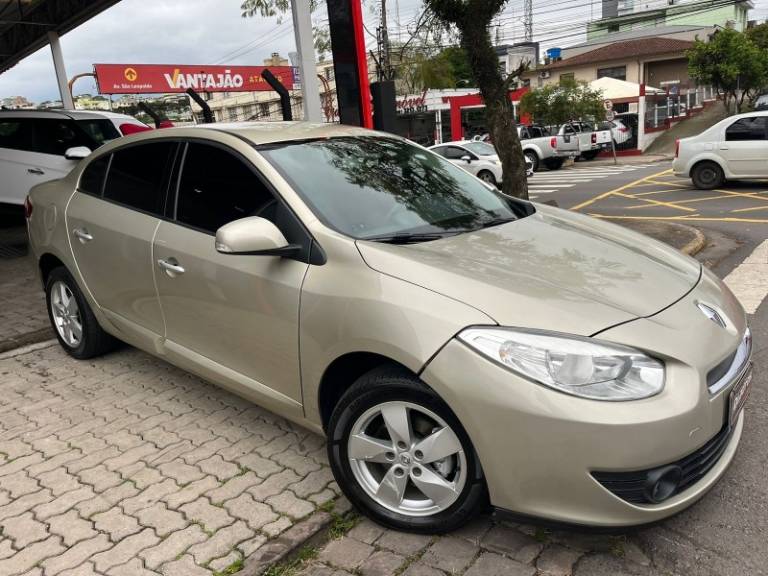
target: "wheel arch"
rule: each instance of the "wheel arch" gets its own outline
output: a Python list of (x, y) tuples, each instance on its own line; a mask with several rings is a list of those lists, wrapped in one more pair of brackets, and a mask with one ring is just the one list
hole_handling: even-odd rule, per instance
[(46, 252), (39, 257), (38, 265), (43, 286), (46, 284), (48, 277), (53, 270), (58, 267), (62, 267), (66, 268), (66, 266), (60, 258), (50, 252)]
[(715, 154), (704, 154), (695, 156), (689, 163), (687, 174), (690, 178), (695, 168), (703, 163), (709, 162), (717, 164), (726, 176), (728, 178), (729, 172), (725, 164), (719, 156)]
[(379, 353), (358, 351), (346, 353), (332, 361), (325, 370), (322, 377), (318, 388), (317, 399), (323, 429), (326, 430), (333, 410), (344, 392), (352, 386), (359, 377), (374, 369), (383, 365), (390, 365), (399, 367), (418, 377), (411, 369), (390, 357)]

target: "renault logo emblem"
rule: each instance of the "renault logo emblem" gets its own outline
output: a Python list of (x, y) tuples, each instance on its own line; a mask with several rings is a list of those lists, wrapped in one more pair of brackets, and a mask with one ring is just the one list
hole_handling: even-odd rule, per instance
[(700, 311), (709, 319), (724, 329), (726, 327), (726, 323), (724, 319), (716, 310), (709, 306), (698, 301), (696, 304)]

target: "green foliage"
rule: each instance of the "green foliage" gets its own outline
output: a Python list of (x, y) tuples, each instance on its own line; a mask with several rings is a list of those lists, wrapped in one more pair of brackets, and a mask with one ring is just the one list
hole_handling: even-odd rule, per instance
[(559, 125), (574, 120), (601, 120), (604, 114), (602, 91), (593, 89), (586, 83), (580, 83), (573, 80), (566, 80), (558, 84), (552, 84), (530, 91), (523, 96), (520, 106), (522, 112), (531, 115), (536, 122), (546, 125)]
[(747, 37), (760, 49), (768, 51), (768, 22), (764, 22), (764, 23), (747, 30)]
[(432, 57), (421, 60), (418, 64), (421, 87), (438, 89), (455, 88), (472, 85), (471, 69), (465, 51), (460, 47), (448, 47)]
[(239, 558), (221, 571), (215, 571), (213, 576), (230, 576), (242, 570), (244, 563), (242, 558)]
[(687, 51), (689, 75), (700, 84), (713, 86), (723, 97), (727, 106), (733, 100), (737, 100), (741, 103), (746, 98), (752, 99), (768, 82), (768, 51), (762, 49), (747, 35), (732, 29), (725, 29), (717, 32), (709, 42), (696, 40), (693, 48)]
[(264, 576), (294, 576), (312, 560), (317, 556), (318, 552), (317, 548), (310, 546), (304, 546), (297, 554), (295, 558), (287, 562), (272, 565), (264, 572)]

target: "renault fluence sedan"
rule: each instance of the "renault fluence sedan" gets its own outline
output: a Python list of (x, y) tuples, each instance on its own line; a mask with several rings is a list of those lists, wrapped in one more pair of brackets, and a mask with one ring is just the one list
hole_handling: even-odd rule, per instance
[(130, 136), (99, 148), (65, 178), (34, 187), (27, 204), (30, 241), (45, 288), (50, 318), (62, 348), (76, 358), (87, 359), (110, 350), (117, 339), (141, 348), (327, 436), (328, 455), (338, 484), (358, 509), (386, 526), (419, 532), (442, 532), (458, 527), (486, 506), (551, 521), (608, 527), (642, 524), (670, 516), (697, 501), (725, 472), (740, 442), (751, 375), (751, 339), (744, 311), (729, 290), (699, 263), (651, 239), (588, 217), (507, 197), (438, 155), (391, 135), (341, 126), (275, 123), (173, 129)]

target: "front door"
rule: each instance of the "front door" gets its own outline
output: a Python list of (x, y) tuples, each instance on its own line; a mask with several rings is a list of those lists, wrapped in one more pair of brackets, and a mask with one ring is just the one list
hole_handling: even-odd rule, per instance
[(166, 349), (176, 362), (227, 385), (269, 407), (300, 409), (301, 396), (298, 348), (300, 290), (308, 264), (287, 257), (221, 254), (215, 250), (215, 231), (226, 223), (249, 216), (260, 216), (274, 221), (290, 241), (289, 233), (281, 223), (285, 218), (293, 217), (267, 187), (248, 162), (224, 147), (192, 142), (188, 144), (184, 158), (173, 220), (161, 222), (154, 241), (154, 263), (159, 297), (166, 322)]
[(126, 147), (105, 156), (91, 162), (81, 177), (78, 189), (69, 204), (66, 217), (71, 247), (84, 286), (114, 324), (126, 334), (126, 339), (147, 344), (164, 333), (164, 326), (153, 279), (152, 241), (164, 210), (170, 169), (177, 146), (175, 142), (157, 142)]
[(725, 130), (724, 139), (719, 145), (720, 153), (727, 163), (729, 171), (736, 177), (749, 178), (763, 178), (768, 177), (768, 116), (755, 116), (742, 118), (733, 123)]

